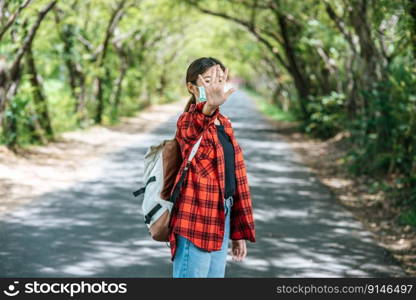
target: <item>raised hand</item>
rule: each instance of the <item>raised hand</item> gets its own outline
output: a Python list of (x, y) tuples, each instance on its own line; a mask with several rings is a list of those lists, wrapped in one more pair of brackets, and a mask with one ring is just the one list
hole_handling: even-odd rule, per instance
[(232, 93), (237, 90), (235, 88), (231, 88), (227, 91), (224, 91), (224, 88), (228, 74), (228, 68), (225, 69), (225, 73), (223, 73), (219, 65), (217, 63), (211, 70), (210, 75), (212, 80), (207, 84), (204, 79), (201, 75), (198, 75), (205, 89), (207, 100), (207, 104), (212, 107), (216, 107), (223, 104)]

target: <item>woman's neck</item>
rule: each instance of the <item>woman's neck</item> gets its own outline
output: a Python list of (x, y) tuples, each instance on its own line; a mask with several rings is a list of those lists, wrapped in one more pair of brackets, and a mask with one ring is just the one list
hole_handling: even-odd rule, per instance
[(218, 118), (217, 117), (214, 121), (214, 124), (218, 125), (222, 125)]

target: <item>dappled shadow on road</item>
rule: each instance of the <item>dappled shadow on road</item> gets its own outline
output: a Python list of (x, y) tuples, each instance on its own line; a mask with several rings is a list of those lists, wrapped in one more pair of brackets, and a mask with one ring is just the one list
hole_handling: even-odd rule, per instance
[[(143, 220), (141, 209), (141, 199), (133, 197), (132, 192), (141, 185), (143, 166), (142, 157), (149, 146), (167, 137), (168, 131), (163, 127), (158, 127), (153, 131), (142, 136), (139, 141), (131, 146), (105, 156), (96, 166), (100, 171), (100, 176), (91, 180), (77, 182), (70, 188), (45, 194), (23, 207), (5, 215), (0, 222), (0, 276), (63, 276), (166, 277), (171, 277), (170, 250), (166, 244), (152, 241)], [(175, 117), (170, 120), (175, 123)]]
[[(46, 194), (27, 205), (5, 216), (0, 222), (0, 275), (8, 277), (15, 276), (48, 276), (171, 277), (170, 251), (166, 244), (152, 241), (148, 235), (141, 212), (141, 199), (134, 198), (131, 192), (141, 185), (143, 163), (142, 159), (147, 147), (173, 135), (177, 116), (174, 116), (165, 124), (148, 133), (143, 134), (142, 138), (131, 146), (110, 154), (97, 163), (101, 175), (93, 180), (79, 182), (70, 188)], [(329, 192), (299, 160), (295, 153), (282, 140), (277, 133), (270, 131), (266, 122), (243, 93), (237, 92), (222, 108), (223, 112), (230, 117), (238, 140), (243, 149), (247, 165), (255, 215), (257, 243), (248, 243), (248, 255), (243, 262), (234, 262), (228, 257), (227, 277), (351, 277), (405, 276), (400, 268), (387, 256), (382, 248), (377, 246), (371, 237), (353, 217), (333, 200)]]
[(300, 158), (283, 140), (281, 136), (270, 128), (269, 123), (252, 108), (253, 103), (247, 100), (246, 95), (241, 95), (227, 112), (232, 122), (238, 139), (243, 149), (247, 167), (255, 215), (257, 242), (248, 244), (248, 255), (243, 263), (229, 261), (227, 276), (234, 277), (383, 277), (405, 276), (402, 270), (384, 249), (376, 245), (369, 232), (346, 210), (336, 203), (328, 189), (320, 183), (311, 171), (301, 163)]
[(317, 184), (313, 178), (307, 178), (307, 173), (300, 171), (271, 171), (280, 178), (291, 179), (279, 181), (274, 178), (266, 179), (271, 172), (263, 168), (255, 168), (253, 163), (251, 168), (252, 182), (256, 181), (256, 173), (260, 177), (257, 184), (252, 184), (252, 190), (256, 224), (257, 240), (255, 244), (248, 243), (249, 254), (244, 264), (232, 263), (228, 276), (252, 276), (255, 269), (256, 276), (291, 277), (365, 277), (392, 276), (402, 274), (400, 268), (394, 265), (382, 247), (377, 247), (369, 232), (364, 231), (361, 225), (351, 215), (334, 204), (325, 190)]

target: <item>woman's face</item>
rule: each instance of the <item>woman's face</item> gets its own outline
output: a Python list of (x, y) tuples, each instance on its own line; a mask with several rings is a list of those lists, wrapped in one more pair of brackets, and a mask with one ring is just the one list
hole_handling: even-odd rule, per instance
[[(197, 102), (199, 102), (199, 91), (198, 86), (203, 86), (201, 78), (197, 77), (196, 86), (189, 82), (187, 83), (188, 89), (195, 97)], [(205, 84), (209, 85), (211, 81), (213, 71), (215, 71), (215, 66), (211, 66), (213, 67), (208, 68), (205, 72), (201, 74), (205, 82)], [(225, 75), (223, 71), (220, 66), (219, 71), (219, 78), (223, 80), (224, 80), (224, 75)]]

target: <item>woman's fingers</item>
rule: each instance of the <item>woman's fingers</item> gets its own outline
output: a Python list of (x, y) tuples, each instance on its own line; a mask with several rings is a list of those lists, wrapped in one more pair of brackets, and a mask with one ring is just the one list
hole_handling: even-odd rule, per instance
[(239, 259), (240, 254), (240, 250), (238, 246), (235, 246), (233, 249), (233, 259), (234, 261), (238, 261)]
[(240, 248), (237, 255), (237, 261), (241, 261), (241, 258), (242, 252)]
[(218, 81), (219, 85), (223, 86), (225, 82), (224, 77), (224, 73), (220, 66), (218, 66), (218, 78), (217, 83)]
[(238, 256), (239, 260), (239, 261), (243, 261), (242, 260), (244, 256), (244, 250), (242, 249), (240, 249), (239, 254), (239, 258)]
[(236, 250), (234, 247), (232, 250), (232, 258), (235, 262), (236, 258)]
[(244, 259), (246, 257), (247, 253), (247, 247), (245, 241), (243, 244), (242, 258), (240, 259)]
[(219, 70), (219, 85), (224, 92), (224, 88), (226, 83), (227, 69), (225, 69), (225, 73), (220, 67)]
[(223, 80), (225, 84), (226, 80), (227, 81), (228, 74), (228, 70), (229, 70), (226, 66), (224, 76)]
[(225, 98), (228, 98), (232, 93), (236, 91), (236, 89), (235, 88), (231, 88), (225, 92)]
[(240, 242), (234, 246), (232, 250), (233, 257), (232, 255), (232, 257), (234, 261), (241, 261), (246, 257), (247, 253), (246, 243), (244, 242)]
[(207, 86), (204, 79), (201, 75), (202, 74), (198, 74), (198, 76), (201, 80), (203, 86), (206, 87)]
[(214, 85), (216, 85), (217, 81), (215, 80), (217, 80), (218, 70), (218, 64), (216, 64), (213, 69), (213, 73), (211, 77), (211, 83)]
[(206, 83), (204, 79), (200, 73), (197, 78), (201, 78), (202, 85), (204, 86), (208, 98), (210, 102), (220, 105), (225, 102), (232, 93), (236, 91), (236, 89), (232, 88), (227, 91), (225, 91), (226, 82), (228, 77), (229, 69), (225, 68), (223, 72), (220, 65), (217, 64), (209, 69), (210, 82)]
[(240, 261), (244, 258), (245, 248), (245, 244), (243, 240), (241, 243), (240, 241), (240, 257), (239, 255)]

